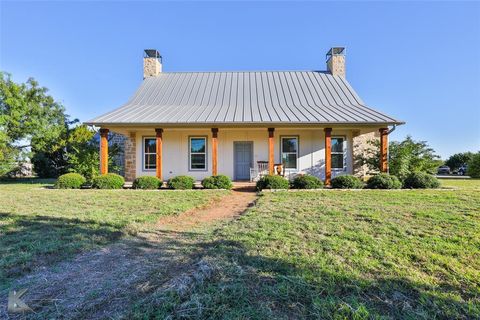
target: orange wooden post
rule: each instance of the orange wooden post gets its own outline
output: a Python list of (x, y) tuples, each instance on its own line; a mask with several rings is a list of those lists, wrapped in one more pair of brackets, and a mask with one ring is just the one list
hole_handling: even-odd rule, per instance
[(331, 134), (332, 128), (326, 128), (324, 129), (325, 135), (325, 185), (330, 185), (331, 181)]
[(100, 130), (100, 172), (103, 176), (104, 175), (108, 173), (108, 136), (109, 130), (104, 128), (103, 128), (101, 129)]
[(383, 174), (388, 172), (388, 128), (381, 128), (379, 129), (380, 135), (380, 170)]
[(162, 169), (162, 157), (163, 137), (163, 129), (159, 128), (157, 128), (156, 130), (155, 128), (156, 134), (156, 177), (161, 180), (163, 180)]
[(218, 174), (218, 128), (213, 128), (211, 129), (212, 133), (212, 175), (214, 175), (214, 176)]
[(268, 140), (268, 162), (269, 174), (272, 175), (274, 174), (274, 134), (275, 128), (268, 128), (269, 137)]

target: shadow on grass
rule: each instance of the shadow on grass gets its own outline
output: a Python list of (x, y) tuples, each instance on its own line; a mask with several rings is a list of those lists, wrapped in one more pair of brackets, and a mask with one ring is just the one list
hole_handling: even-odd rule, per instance
[(92, 220), (68, 219), (58, 217), (21, 215), (10, 213), (0, 213), (0, 269), (0, 282), (4, 283), (33, 270), (36, 267), (49, 265), (69, 257), (76, 253), (112, 242), (120, 238), (122, 233), (117, 226)]
[[(41, 278), (28, 289), (36, 295), (38, 307), (36, 317), (49, 318), (60, 315), (65, 318), (97, 318), (122, 310), (132, 308), (126, 318), (132, 319), (171, 318), (203, 319), (208, 318), (267, 319), (366, 319), (383, 317), (401, 319), (472, 319), (480, 317), (479, 290), (474, 284), (467, 286), (444, 282), (434, 286), (395, 276), (370, 275), (363, 277), (351, 270), (324, 266), (302, 264), (300, 259), (294, 263), (279, 259), (257, 255), (242, 242), (226, 240), (218, 236), (213, 240), (203, 240), (205, 235), (192, 232), (173, 232), (156, 230), (143, 237), (124, 239), (125, 251), (95, 262), (88, 261), (77, 267), (86, 275), (74, 279), (67, 273), (53, 281)], [(46, 262), (58, 261), (79, 250), (116, 240), (121, 234), (110, 225), (48, 217), (32, 217), (28, 219), (3, 212), (0, 218), (14, 218), (16, 231), (1, 230), (0, 245), (3, 260), (5, 247), (8, 258), (17, 259), (15, 252), (30, 252), (31, 256), (40, 261), (51, 254), (52, 258)], [(60, 293), (64, 300), (57, 303), (38, 304), (47, 297), (57, 297)], [(202, 276), (200, 261), (210, 266), (209, 276)], [(27, 258), (18, 273), (29, 271), (32, 264)], [(10, 268), (9, 278), (15, 274), (15, 270)], [(185, 280), (184, 274), (190, 275), (190, 281)], [(152, 237), (163, 241), (151, 241)], [(94, 291), (103, 293), (95, 296)]]
[(319, 266), (294, 264), (278, 259), (248, 254), (241, 242), (218, 240), (213, 242), (196, 243), (188, 249), (192, 254), (213, 266), (213, 276), (206, 281), (201, 281), (189, 288), (187, 294), (168, 290), (159, 290), (136, 302), (134, 308), (129, 316), (133, 318), (191, 318), (282, 319), (368, 319), (385, 317), (399, 319), (471, 319), (480, 317), (479, 289), (475, 285), (464, 287), (451, 283), (439, 283), (437, 286), (413, 282), (409, 279), (392, 276), (371, 275), (367, 277), (355, 276), (352, 271), (323, 268)]
[(0, 180), (0, 184), (53, 184), (57, 181), (56, 180), (55, 178), (1, 178)]

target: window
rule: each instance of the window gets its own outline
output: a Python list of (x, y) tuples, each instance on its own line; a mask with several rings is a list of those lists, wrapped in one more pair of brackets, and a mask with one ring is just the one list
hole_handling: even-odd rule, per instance
[(338, 169), (343, 170), (344, 168), (344, 137), (332, 137), (331, 142), (331, 155), (332, 169)]
[(206, 149), (207, 151), (206, 142), (206, 137), (189, 137), (189, 160), (190, 170), (207, 170), (206, 159)]
[(151, 137), (147, 137), (145, 138), (144, 139), (144, 162), (143, 169), (146, 170), (155, 170), (156, 168), (156, 138)]
[(284, 164), (285, 168), (288, 169), (297, 169), (298, 149), (298, 137), (281, 137), (281, 154), (282, 164)]

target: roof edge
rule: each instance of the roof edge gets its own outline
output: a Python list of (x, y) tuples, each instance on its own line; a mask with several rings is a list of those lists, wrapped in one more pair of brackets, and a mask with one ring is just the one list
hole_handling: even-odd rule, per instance
[(300, 126), (310, 127), (317, 126), (327, 127), (329, 126), (333, 127), (344, 126), (357, 126), (361, 127), (370, 126), (379, 126), (402, 125), (407, 123), (403, 121), (371, 122), (211, 122), (199, 123), (183, 122), (173, 123), (175, 122), (167, 123), (161, 123), (153, 122), (149, 123), (145, 122), (142, 123), (138, 122), (96, 122), (91, 120), (82, 123), (85, 125), (104, 127), (112, 126), (137, 127), (203, 127), (266, 127), (274, 125), (279, 127)]

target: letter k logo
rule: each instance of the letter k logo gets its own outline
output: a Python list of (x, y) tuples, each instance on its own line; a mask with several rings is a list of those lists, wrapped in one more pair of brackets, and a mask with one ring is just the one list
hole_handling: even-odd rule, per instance
[(15, 313), (25, 312), (28, 311), (32, 311), (32, 309), (23, 301), (20, 298), (26, 293), (27, 289), (23, 289), (18, 291), (13, 290), (9, 292), (8, 301), (8, 312)]

